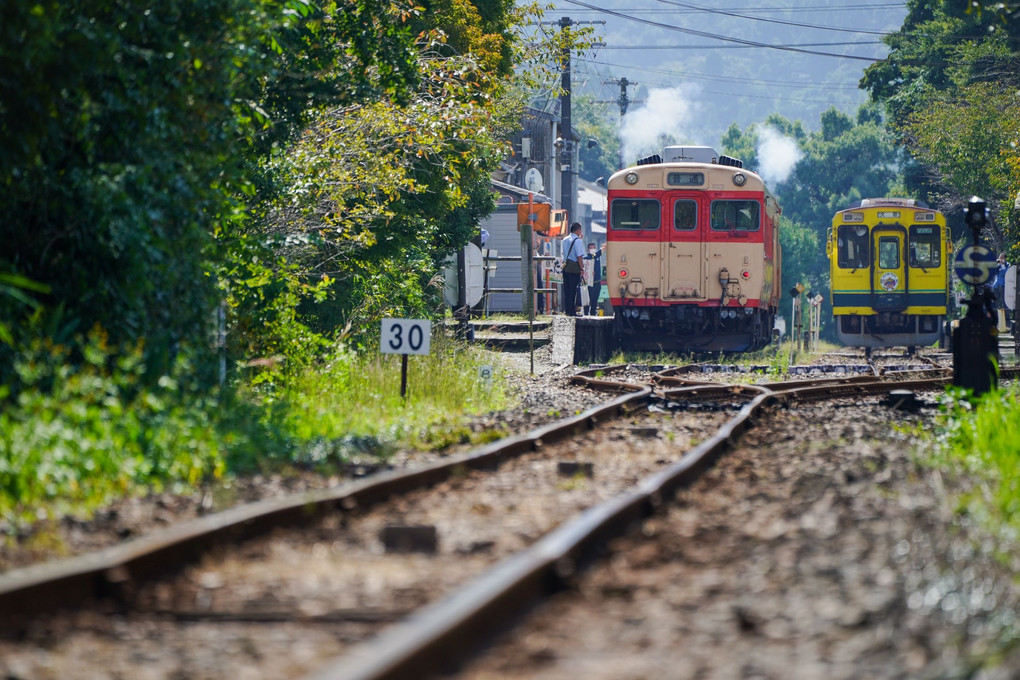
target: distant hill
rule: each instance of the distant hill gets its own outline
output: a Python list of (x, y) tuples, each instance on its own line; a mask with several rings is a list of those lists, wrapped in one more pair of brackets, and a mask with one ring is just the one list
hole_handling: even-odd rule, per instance
[[(545, 17), (551, 21), (565, 16), (577, 21), (606, 21), (596, 29), (604, 45), (591, 54), (574, 56), (574, 89), (594, 93), (607, 109), (619, 116), (620, 85), (608, 81), (624, 78), (637, 85), (627, 87), (629, 124), (624, 126), (625, 159), (658, 150), (662, 132), (671, 134), (676, 141), (719, 146), (722, 133), (734, 122), (742, 129), (777, 112), (789, 119), (802, 121), (807, 130), (818, 130), (820, 114), (831, 107), (854, 114), (866, 95), (856, 87), (864, 68), (887, 53), (880, 34), (898, 30), (906, 13), (905, 3), (874, 0), (853, 4), (846, 0), (787, 0), (778, 4), (757, 0), (742, 0), (716, 5), (704, 0), (694, 3), (659, 0), (558, 0)], [(787, 48), (772, 50), (755, 44)]]

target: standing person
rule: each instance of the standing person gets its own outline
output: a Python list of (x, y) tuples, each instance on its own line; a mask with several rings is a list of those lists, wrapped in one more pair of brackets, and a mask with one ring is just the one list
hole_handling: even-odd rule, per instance
[(999, 253), (997, 267), (993, 276), (992, 287), (995, 294), (995, 307), (997, 315), (997, 321), (1000, 332), (1006, 332), (1008, 325), (1008, 309), (1005, 303), (1005, 285), (1006, 275), (1009, 266), (1007, 262), (1005, 253)]
[(579, 290), (583, 269), (584, 247), (581, 237), (582, 227), (580, 223), (575, 222), (571, 225), (570, 234), (564, 241), (564, 262), (563, 266), (564, 298), (564, 311), (567, 316), (577, 316), (577, 310), (579, 306)]
[(595, 316), (597, 313), (598, 301), (602, 286), (601, 280), (602, 276), (601, 258), (604, 245), (598, 249), (594, 244), (589, 244), (586, 260), (592, 261), (592, 271), (591, 278), (588, 282), (589, 302), (586, 312), (589, 316)]

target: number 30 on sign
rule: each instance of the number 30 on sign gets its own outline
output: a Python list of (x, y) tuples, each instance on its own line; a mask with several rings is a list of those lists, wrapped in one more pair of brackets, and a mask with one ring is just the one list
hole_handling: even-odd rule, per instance
[(411, 355), (425, 355), (430, 354), (431, 322), (427, 320), (415, 319), (402, 319), (384, 318), (382, 322), (380, 353)]

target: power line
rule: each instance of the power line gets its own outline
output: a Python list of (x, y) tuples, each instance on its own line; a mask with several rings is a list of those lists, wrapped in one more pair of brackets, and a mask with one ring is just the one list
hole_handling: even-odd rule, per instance
[[(761, 49), (755, 45), (676, 45), (623, 45), (619, 46), (603, 45), (601, 49), (630, 50), (694, 50), (717, 49)], [(832, 42), (810, 43), (789, 43), (787, 47), (819, 47), (884, 45), (883, 41), (863, 41), (859, 42)]]
[[(741, 12), (768, 13), (807, 13), (824, 12), (829, 13), (837, 11), (842, 12), (882, 9), (906, 9), (906, 3), (882, 3), (880, 4), (861, 4), (837, 6), (827, 6), (823, 5), (794, 7), (745, 7), (731, 8), (730, 11)], [(659, 8), (617, 8), (618, 11), (634, 14), (655, 14), (660, 15), (664, 13), (677, 14), (697, 14), (708, 10), (683, 9), (667, 10)], [(582, 12), (597, 11), (581, 9)]]
[[(736, 98), (741, 98), (765, 100), (776, 102), (790, 102), (827, 104), (835, 106), (852, 106), (855, 102), (850, 101), (834, 101), (831, 99), (819, 100), (803, 98), (777, 96), (775, 95), (754, 95), (743, 92), (738, 93), (709, 90), (700, 90), (701, 93)], [(642, 84), (658, 86), (665, 88), (676, 87), (675, 83), (667, 83), (644, 80)]]
[(789, 88), (810, 87), (817, 89), (858, 91), (856, 86), (830, 85), (812, 82), (792, 82), (788, 80), (774, 80), (717, 75), (661, 69), (650, 67), (637, 66), (630, 64), (618, 64), (607, 62), (596, 62), (592, 59), (578, 58), (578, 61), (625, 69), (632, 69), (676, 77), (683, 77), (695, 79), (752, 84), (758, 84)]
[(770, 19), (745, 15), (732, 11), (713, 9), (674, 0), (656, 0), (660, 3), (708, 13), (727, 16), (749, 20), (811, 29), (860, 34), (879, 35), (890, 35), (883, 31), (874, 31), (857, 28), (845, 28), (815, 25), (778, 19)]
[(644, 19), (604, 8), (599, 7), (577, 0), (562, 0), (574, 5), (600, 11), (606, 14), (635, 22), (690, 35), (740, 44), (814, 55), (873, 62), (871, 63), (882, 61), (882, 59), (852, 55), (844, 55), (804, 49), (781, 45), (771, 45), (754, 41), (715, 34)]

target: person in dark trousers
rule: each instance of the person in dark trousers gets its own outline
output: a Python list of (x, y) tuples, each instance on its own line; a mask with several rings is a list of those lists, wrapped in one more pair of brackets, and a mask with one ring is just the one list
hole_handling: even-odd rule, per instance
[(602, 249), (595, 246), (595, 244), (589, 244), (586, 259), (593, 261), (592, 272), (592, 279), (588, 282), (589, 302), (586, 312), (589, 316), (593, 316), (597, 315), (598, 301), (602, 286), (602, 270), (601, 263)]
[(582, 230), (582, 225), (575, 221), (570, 228), (571, 235), (564, 241), (563, 250), (564, 262), (563, 267), (564, 313), (568, 316), (577, 316), (577, 310), (580, 305), (579, 298), (579, 287), (581, 283), (583, 269), (584, 247), (581, 236)]

